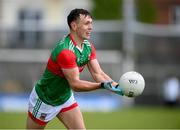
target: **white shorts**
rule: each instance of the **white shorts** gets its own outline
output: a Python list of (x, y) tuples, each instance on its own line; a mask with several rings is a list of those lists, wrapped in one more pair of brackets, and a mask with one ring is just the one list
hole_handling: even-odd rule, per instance
[(48, 105), (41, 101), (38, 96), (35, 90), (35, 87), (34, 87), (31, 93), (29, 98), (28, 109), (28, 113), (29, 117), (34, 120), (34, 121), (40, 125), (45, 125), (51, 120), (55, 117), (56, 117), (57, 114), (63, 112), (70, 110), (78, 106), (78, 105), (75, 99), (74, 98), (73, 92), (70, 98), (63, 104), (58, 106), (54, 106)]

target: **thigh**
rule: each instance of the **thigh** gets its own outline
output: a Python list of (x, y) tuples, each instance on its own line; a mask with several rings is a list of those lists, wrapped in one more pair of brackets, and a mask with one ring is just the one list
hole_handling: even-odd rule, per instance
[(27, 118), (26, 125), (26, 129), (28, 130), (35, 129), (39, 130), (37, 129), (44, 129), (46, 125), (40, 125), (32, 120), (29, 115)]
[(64, 112), (60, 112), (57, 116), (58, 119), (64, 124), (67, 129), (81, 129), (85, 130), (85, 127), (82, 114), (79, 107), (78, 106), (70, 110)]

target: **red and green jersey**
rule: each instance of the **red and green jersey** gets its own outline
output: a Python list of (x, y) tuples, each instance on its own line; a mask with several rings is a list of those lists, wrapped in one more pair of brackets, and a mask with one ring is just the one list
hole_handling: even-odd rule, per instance
[(57, 44), (53, 50), (47, 64), (47, 66), (44, 73), (41, 78), (37, 83), (35, 87), (37, 93), (40, 99), (44, 102), (51, 105), (55, 106), (60, 105), (67, 101), (70, 97), (72, 92), (69, 84), (64, 75), (62, 71), (62, 67), (64, 69), (69, 69), (77, 67), (79, 68), (79, 72), (82, 72), (86, 64), (91, 60), (96, 58), (95, 48), (94, 47), (88, 40), (84, 40), (82, 47), (82, 49), (79, 49), (75, 42), (69, 34), (68, 36), (67, 36), (63, 39), (57, 43)]

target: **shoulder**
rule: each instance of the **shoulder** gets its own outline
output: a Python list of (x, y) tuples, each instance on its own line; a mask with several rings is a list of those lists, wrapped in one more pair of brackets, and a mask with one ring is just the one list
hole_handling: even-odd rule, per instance
[(68, 54), (74, 52), (73, 48), (74, 50), (74, 46), (72, 42), (68, 36), (65, 37), (61, 40), (57, 42), (55, 47), (53, 49), (51, 53), (52, 56), (55, 61), (56, 59), (61, 52), (63, 53), (66, 52)]
[(74, 52), (70, 51), (72, 50), (65, 49), (63, 50), (59, 53), (57, 58), (57, 62), (60, 66), (62, 68), (72, 68), (76, 67), (76, 54), (75, 56)]
[(71, 41), (69, 37), (67, 36), (69, 35), (65, 36), (60, 40), (57, 42), (53, 50), (54, 51), (58, 51), (56, 50), (62, 51), (60, 50), (65, 49), (69, 48), (69, 47), (71, 43)]
[(68, 49), (63, 49), (59, 54), (58, 52), (58, 57), (63, 57), (68, 58), (73, 57), (74, 59), (75, 55), (74, 52)]

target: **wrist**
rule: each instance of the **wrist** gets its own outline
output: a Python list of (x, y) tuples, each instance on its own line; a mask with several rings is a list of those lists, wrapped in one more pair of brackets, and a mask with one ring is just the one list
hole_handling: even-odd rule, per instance
[(101, 89), (105, 89), (104, 84), (104, 82), (102, 82), (101, 81), (100, 86)]
[(100, 88), (105, 89), (109, 88), (107, 86), (113, 82), (113, 80), (109, 80), (111, 81), (102, 81), (100, 84)]

